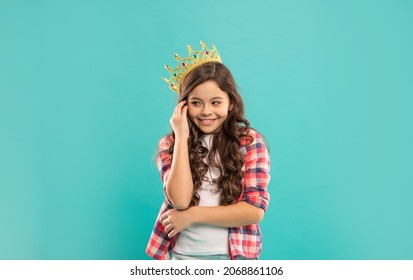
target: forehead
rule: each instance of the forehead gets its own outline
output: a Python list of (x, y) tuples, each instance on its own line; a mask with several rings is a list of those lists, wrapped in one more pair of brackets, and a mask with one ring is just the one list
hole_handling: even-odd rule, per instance
[(224, 98), (226, 99), (229, 98), (227, 93), (221, 90), (218, 85), (215, 81), (210, 80), (203, 83), (199, 85), (190, 93), (188, 97), (190, 98), (209, 99), (217, 97)]

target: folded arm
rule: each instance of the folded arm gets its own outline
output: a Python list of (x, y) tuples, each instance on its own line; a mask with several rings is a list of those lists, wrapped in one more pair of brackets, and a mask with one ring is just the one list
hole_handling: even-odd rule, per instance
[(260, 222), (264, 215), (264, 210), (258, 207), (252, 205), (242, 201), (235, 204), (226, 206), (195, 206), (183, 211), (181, 211), (174, 209), (168, 211), (163, 214), (160, 219), (161, 223), (165, 226), (165, 230), (170, 233), (167, 236), (172, 237), (184, 229), (194, 224), (202, 224), (221, 227), (236, 227), (245, 226), (251, 224), (256, 224)]

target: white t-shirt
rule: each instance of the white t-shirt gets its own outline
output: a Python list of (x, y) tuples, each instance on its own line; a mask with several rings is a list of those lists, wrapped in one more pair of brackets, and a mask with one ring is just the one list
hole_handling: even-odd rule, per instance
[[(229, 254), (229, 245), (228, 228), (219, 227), (207, 225), (197, 224), (198, 225), (193, 225), (180, 232), (176, 240), (174, 251), (179, 254), (190, 255), (204, 255)], [(218, 186), (211, 181), (219, 177), (219, 171), (212, 168), (209, 168), (206, 174), (209, 180), (203, 182), (202, 186), (197, 191), (200, 197), (199, 206), (218, 206), (219, 204), (221, 191), (218, 191)], [(205, 147), (206, 147), (210, 150), (213, 138), (211, 134), (205, 134), (201, 139)]]

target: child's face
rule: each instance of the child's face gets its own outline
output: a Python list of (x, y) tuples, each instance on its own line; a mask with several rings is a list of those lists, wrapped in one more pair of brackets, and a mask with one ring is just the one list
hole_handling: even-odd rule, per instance
[(204, 133), (212, 133), (221, 127), (226, 119), (229, 111), (233, 109), (233, 105), (230, 101), (227, 93), (221, 90), (215, 81), (210, 80), (199, 85), (188, 95), (188, 114), (193, 123)]

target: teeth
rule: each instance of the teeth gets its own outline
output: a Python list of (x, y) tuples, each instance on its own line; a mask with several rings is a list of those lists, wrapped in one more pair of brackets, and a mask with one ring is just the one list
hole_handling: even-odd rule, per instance
[(204, 124), (210, 124), (214, 121), (212, 120), (202, 120), (200, 121)]

